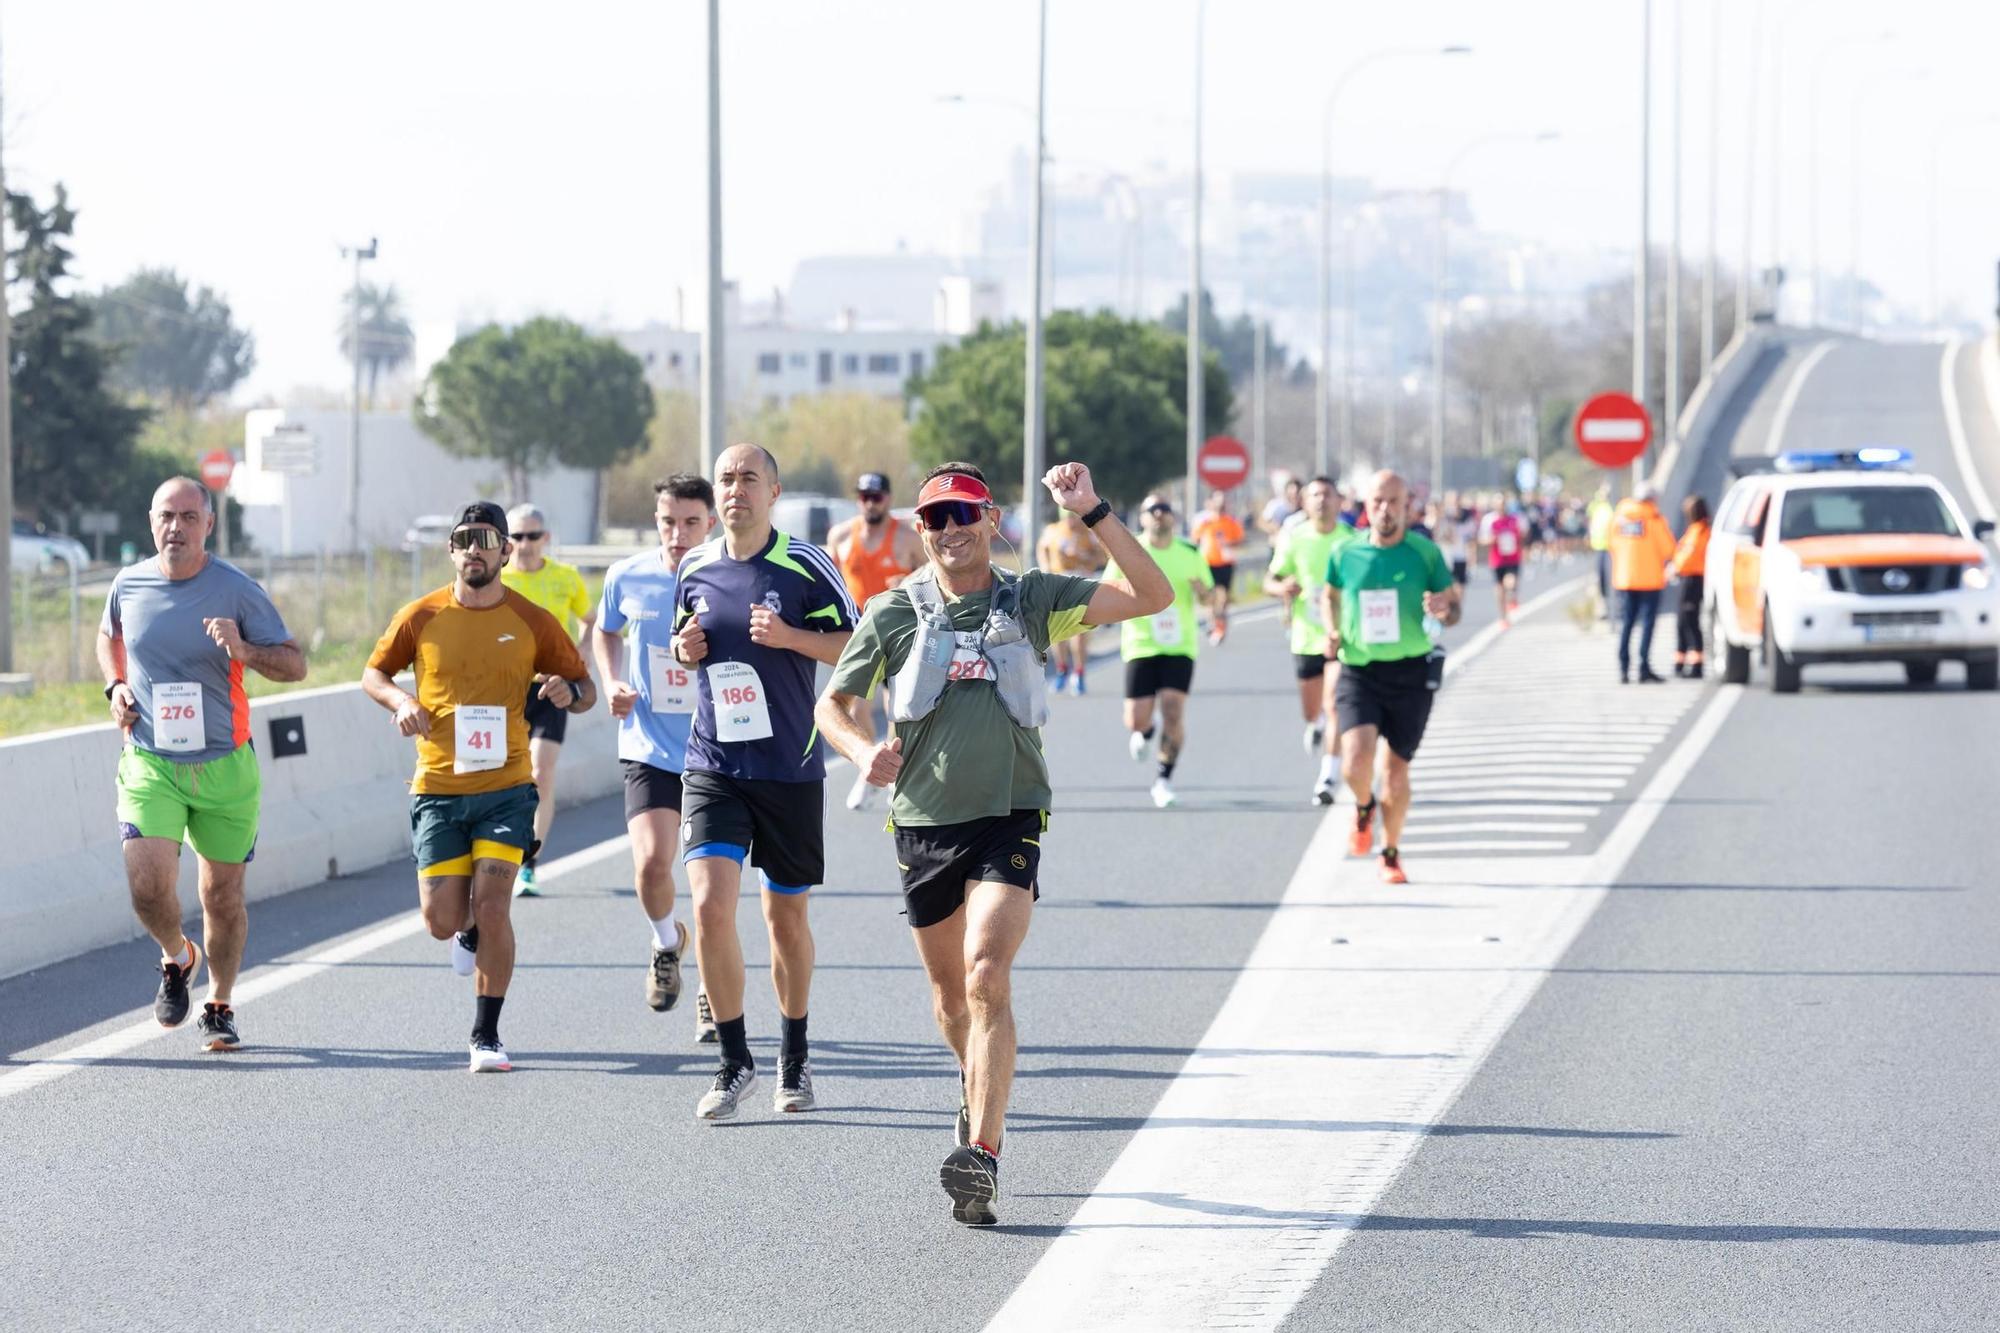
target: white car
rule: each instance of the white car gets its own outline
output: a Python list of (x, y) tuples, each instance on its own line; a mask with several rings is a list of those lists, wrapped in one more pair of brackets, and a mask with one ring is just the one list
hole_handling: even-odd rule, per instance
[(72, 564), (79, 572), (90, 564), (89, 552), (79, 541), (64, 534), (42, 531), (26, 520), (17, 519), (12, 521), (10, 539), (11, 563), (14, 571), (27, 570), (37, 573), (49, 573), (66, 564)]
[(403, 545), (405, 550), (427, 549), (444, 545), (455, 524), (455, 518), (450, 515), (424, 515), (414, 519), (404, 534)]
[(1840, 662), (1900, 662), (1911, 684), (1933, 683), (1943, 660), (1964, 662), (1968, 689), (2000, 689), (2000, 588), (1986, 538), (1995, 528), (1990, 519), (1969, 523), (1949, 493), (1936, 479), (1910, 471), (1910, 454), (1900, 449), (1866, 448), (1836, 453), (1786, 453), (1732, 484), (1717, 512), (1706, 560), (1704, 618), (1726, 682), (1747, 682), (1752, 648), (1760, 652), (1776, 693), (1796, 692), (1804, 665)]

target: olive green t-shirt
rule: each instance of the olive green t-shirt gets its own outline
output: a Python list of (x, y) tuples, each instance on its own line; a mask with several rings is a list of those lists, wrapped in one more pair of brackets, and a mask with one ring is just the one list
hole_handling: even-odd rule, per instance
[[(890, 808), (893, 824), (907, 827), (949, 825), (1031, 809), (1048, 810), (1053, 799), (1038, 730), (1021, 728), (1007, 715), (991, 680), (955, 680), (946, 685), (935, 709), (922, 720), (895, 724), (903, 761)], [(866, 698), (902, 668), (916, 634), (917, 618), (907, 588), (895, 588), (872, 599), (834, 669), (829, 687), (842, 694)], [(1021, 580), (1020, 613), (1029, 641), (1044, 654), (1051, 644), (1084, 632), (1084, 609), (1099, 585), (1097, 580), (1031, 569)], [(992, 588), (955, 600), (944, 596), (955, 631), (976, 632), (984, 625), (992, 600)]]

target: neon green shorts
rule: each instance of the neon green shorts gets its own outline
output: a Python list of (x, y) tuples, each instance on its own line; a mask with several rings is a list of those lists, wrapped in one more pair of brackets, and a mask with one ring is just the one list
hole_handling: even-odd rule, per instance
[(225, 757), (204, 763), (179, 763), (130, 745), (122, 752), (117, 771), (117, 814), (123, 839), (158, 838), (191, 842), (199, 856), (216, 863), (244, 863), (253, 859), (260, 815), (261, 773), (253, 747), (246, 743)]

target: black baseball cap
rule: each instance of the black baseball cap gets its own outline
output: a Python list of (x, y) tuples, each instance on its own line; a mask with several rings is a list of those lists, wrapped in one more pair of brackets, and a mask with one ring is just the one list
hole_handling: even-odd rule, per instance
[(479, 500), (468, 504), (461, 510), (454, 525), (454, 530), (475, 524), (486, 524), (498, 529), (504, 536), (508, 531), (508, 520), (505, 512), (498, 504), (487, 500)]
[(868, 472), (860, 475), (856, 483), (856, 493), (871, 492), (890, 493), (892, 488), (888, 477), (884, 473)]

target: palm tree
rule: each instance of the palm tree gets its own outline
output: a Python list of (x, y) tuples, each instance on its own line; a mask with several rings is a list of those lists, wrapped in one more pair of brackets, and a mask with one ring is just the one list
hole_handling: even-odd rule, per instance
[[(359, 323), (361, 362), (366, 378), (365, 400), (371, 403), (380, 376), (410, 365), (414, 358), (414, 337), (399, 294), (393, 284), (383, 287), (362, 283), (359, 288)], [(342, 355), (353, 360), (354, 315), (352, 304), (344, 306), (337, 332)]]

